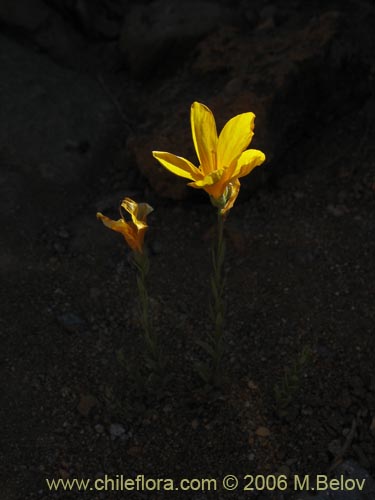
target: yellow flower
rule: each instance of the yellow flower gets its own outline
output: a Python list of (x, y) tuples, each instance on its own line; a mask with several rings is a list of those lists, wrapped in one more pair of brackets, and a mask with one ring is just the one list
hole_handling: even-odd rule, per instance
[(195, 188), (203, 189), (209, 194), (214, 205), (218, 207), (222, 214), (226, 213), (233, 205), (238, 195), (240, 187), (239, 178), (246, 176), (256, 167), (262, 164), (266, 160), (263, 152), (253, 149), (246, 150), (253, 136), (255, 115), (251, 112), (244, 113), (236, 116), (228, 121), (218, 137), (214, 116), (208, 107), (195, 101), (191, 107), (191, 124), (193, 141), (200, 165), (196, 167), (186, 159), (167, 152), (153, 151), (153, 155), (163, 166), (176, 175), (192, 180), (188, 185)]
[[(146, 218), (154, 209), (146, 203), (142, 203), (138, 204), (127, 196), (122, 202), (120, 206), (120, 213), (121, 217), (119, 220), (115, 221), (105, 216), (99, 212), (97, 214), (97, 218), (102, 221), (104, 225), (113, 230), (122, 234), (130, 248), (134, 251), (139, 253), (143, 253), (143, 248), (144, 236), (148, 226), (146, 223)], [(127, 222), (124, 217), (121, 208), (125, 209), (131, 216), (131, 221)]]

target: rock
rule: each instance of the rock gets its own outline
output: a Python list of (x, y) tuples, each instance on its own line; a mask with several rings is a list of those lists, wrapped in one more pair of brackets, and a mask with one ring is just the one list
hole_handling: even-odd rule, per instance
[[(323, 86), (325, 92), (330, 93), (329, 85), (340, 77), (341, 68), (333, 69), (333, 63), (327, 62), (324, 57), (330, 57), (330, 49), (332, 42), (345, 38), (344, 18), (336, 11), (323, 13), (317, 18), (295, 29), (281, 27), (272, 37), (268, 35), (259, 37), (254, 32), (254, 37), (247, 37), (228, 27), (211, 35), (198, 45), (194, 68), (197, 75), (205, 75), (229, 70), (230, 75), (237, 75), (245, 63), (251, 70), (241, 72), (244, 84), (240, 92), (233, 99), (220, 92), (209, 102), (216, 111), (219, 120), (223, 121), (245, 110), (253, 110), (257, 117), (255, 124), (254, 146), (264, 150), (269, 161), (286, 151), (288, 141), (295, 141), (304, 134), (301, 124), (310, 116), (314, 108), (319, 108), (322, 96), (316, 94), (315, 86)], [(324, 69), (330, 73), (330, 81), (319, 81)], [(288, 36), (284, 36), (284, 29), (288, 32)], [(308, 94), (309, 102), (305, 102)]]
[(334, 471), (334, 477), (337, 478), (343, 476), (348, 479), (359, 480), (365, 479), (363, 490), (356, 489), (352, 491), (344, 491), (328, 489), (324, 491), (320, 491), (315, 495), (311, 495), (306, 492), (299, 494), (294, 497), (294, 500), (375, 500), (375, 482), (368, 472), (355, 462), (352, 460), (348, 460), (339, 465)]
[[(73, 60), (77, 58), (77, 53), (85, 47), (84, 37), (78, 31), (73, 28), (73, 23), (69, 23), (64, 16), (48, 6), (41, 0), (17, 0), (17, 2), (9, 0), (2, 0), (0, 3), (0, 20), (8, 26), (15, 33), (20, 30), (39, 47), (44, 51), (48, 53), (55, 59), (62, 61)], [(83, 65), (77, 63), (77, 67)]]
[(253, 380), (249, 380), (247, 385), (249, 386), (247, 387), (253, 391), (259, 391), (259, 387), (258, 386)]
[(9, 26), (25, 30), (29, 32), (33, 32), (39, 29), (46, 21), (50, 15), (51, 11), (42, 0), (17, 0), (16, 2), (13, 0), (2, 0), (0, 3), (0, 20)]
[(196, 418), (192, 420), (191, 422), (191, 426), (195, 431), (198, 428), (199, 424), (199, 420)]
[(57, 318), (60, 324), (70, 333), (74, 333), (81, 330), (85, 325), (85, 321), (76, 314), (72, 312), (68, 312), (66, 313), (61, 315)]
[(255, 432), (255, 434), (259, 437), (269, 437), (271, 433), (269, 429), (263, 426), (259, 426)]
[(110, 426), (109, 430), (112, 441), (113, 440), (124, 437), (125, 433), (126, 432), (124, 427), (121, 424), (117, 423), (112, 423)]
[(277, 469), (276, 475), (284, 475), (289, 477), (290, 475), (290, 467), (288, 465), (284, 464)]
[(353, 389), (362, 388), (363, 388), (363, 382), (360, 376), (356, 375), (350, 378), (349, 384)]
[(133, 457), (140, 458), (143, 454), (143, 448), (140, 446), (132, 446), (127, 449), (127, 453), (128, 455)]
[(118, 37), (120, 29), (119, 20), (114, 18), (115, 17), (113, 12), (108, 12), (109, 2), (95, 2), (86, 0), (82, 0), (79, 2), (75, 2), (71, 5), (71, 9), (74, 16), (79, 19), (86, 33), (92, 37), (108, 39), (113, 39)]
[(90, 65), (87, 41), (82, 33), (75, 29), (72, 24), (66, 21), (65, 18), (57, 13), (53, 13), (48, 22), (39, 30), (35, 34), (32, 39), (42, 52), (46, 52), (52, 59), (67, 66), (74, 68), (85, 69)]
[[(180, 142), (180, 137), (171, 130), (170, 131), (167, 123), (163, 123), (164, 129), (160, 133), (157, 131), (146, 136), (131, 136), (127, 142), (127, 146), (134, 158), (138, 169), (147, 180), (154, 191), (161, 196), (171, 199), (178, 200), (185, 199), (188, 195), (188, 188), (185, 181), (179, 177), (173, 175), (160, 165), (153, 157), (151, 152), (154, 150), (167, 151), (171, 152), (178, 151), (174, 154), (179, 154), (178, 152), (181, 147)], [(175, 126), (175, 120), (171, 126)], [(187, 137), (184, 132), (183, 137)], [(175, 145), (176, 149), (172, 149)]]
[(93, 396), (89, 394), (81, 394), (79, 403), (77, 407), (78, 412), (84, 417), (88, 417), (92, 410), (98, 403), (97, 399)]
[[(85, 0), (64, 2), (52, 0), (19, 0), (15, 2), (10, 0), (1, 0), (0, 5), (0, 22), (6, 25), (10, 35), (16, 38), (21, 34), (23, 38), (31, 40), (33, 48), (37, 47), (56, 61), (72, 68), (98, 73), (98, 67), (102, 72), (117, 67), (120, 62), (120, 56), (117, 44), (120, 28), (122, 15), (115, 15), (110, 7), (103, 2), (90, 2)], [(90, 43), (95, 39), (96, 43)]]
[(328, 449), (331, 454), (335, 457), (339, 455), (342, 449), (341, 439), (333, 439), (328, 445)]
[[(173, 48), (173, 56), (178, 57), (181, 52), (186, 58), (186, 53), (201, 37), (209, 32), (220, 23), (224, 15), (224, 9), (217, 3), (206, 1), (199, 2), (199, 9), (193, 1), (187, 0), (174, 4), (168, 0), (156, 0), (145, 5), (135, 5), (126, 18), (122, 30), (120, 41), (120, 47), (128, 62), (133, 75), (138, 76), (149, 74), (160, 64), (166, 64), (164, 58), (169, 58)], [(170, 63), (168, 59), (168, 70), (170, 70)]]
[(373, 436), (375, 437), (375, 415), (372, 419), (370, 426), (370, 430)]
[(260, 19), (263, 21), (264, 21), (270, 18), (275, 18), (277, 13), (277, 8), (275, 5), (271, 4), (267, 4), (260, 10), (259, 15)]
[(69, 239), (70, 235), (68, 231), (67, 231), (65, 227), (60, 227), (57, 233), (57, 234), (60, 238), (65, 239), (63, 240)]
[[(186, 181), (171, 174), (158, 164), (151, 154), (152, 150), (167, 151), (187, 158), (196, 164), (196, 157), (192, 142), (189, 115), (192, 101), (197, 100), (209, 106), (214, 113), (219, 131), (230, 117), (250, 110), (256, 114), (255, 133), (251, 146), (264, 151), (267, 157), (266, 163), (241, 181), (242, 192), (249, 192), (266, 181), (271, 172), (277, 176), (279, 161), (294, 144), (300, 140), (330, 114), (342, 109), (342, 101), (350, 103), (350, 92), (355, 90), (359, 99), (368, 92), (369, 81), (367, 75), (368, 62), (362, 50), (361, 42), (351, 37), (345, 18), (339, 12), (330, 11), (292, 27), (283, 23), (271, 36), (256, 31), (250, 36), (230, 26), (225, 26), (204, 37), (197, 45), (194, 61), (186, 65), (183, 75), (186, 82), (180, 95), (173, 79), (165, 83), (161, 93), (150, 97), (152, 104), (144, 103), (148, 121), (129, 139), (128, 146), (140, 171), (159, 195), (175, 199), (181, 199), (196, 191), (186, 187)], [(217, 81), (211, 97), (203, 96), (200, 81)], [(341, 47), (341, 56), (331, 49), (337, 45)], [(357, 74), (355, 81), (350, 75)]]
[(327, 207), (327, 211), (332, 215), (336, 217), (339, 217), (349, 212), (348, 208), (346, 206), (342, 204), (336, 205), (329, 204)]
[[(89, 134), (91, 143), (97, 145), (103, 132), (103, 123), (109, 123), (116, 113), (96, 81), (82, 75), (78, 81), (76, 74), (59, 68), (39, 54), (33, 53), (5, 39), (1, 39), (0, 62), (7, 78), (3, 78), (0, 84), (0, 90), (6, 101), (0, 112), (0, 118), (8, 124), (0, 137), (0, 145), (6, 144), (3, 154), (3, 161), (12, 161), (30, 168), (34, 178), (39, 174), (49, 181), (67, 184), (79, 180), (83, 172), (98, 152), (95, 147), (84, 155), (78, 155), (66, 150), (64, 145), (73, 138), (79, 142)], [(15, 103), (8, 98), (11, 92), (16, 93), (18, 97)], [(67, 87), (71, 90), (68, 95), (61, 90)], [(42, 143), (43, 147), (35, 148), (33, 143)], [(19, 116), (22, 116), (23, 129), (19, 124)], [(21, 64), (24, 69), (22, 75), (18, 72)], [(18, 172), (14, 167), (12, 172)]]
[[(0, 63), (3, 74), (0, 83), (0, 92), (2, 96), (2, 105), (0, 109), (0, 121), (5, 125), (0, 131), (1, 168), (0, 183), (0, 218), (3, 229), (2, 243), (8, 249), (0, 252), (0, 270), (7, 259), (9, 272), (15, 265), (22, 266), (27, 264), (25, 245), (30, 245), (43, 233), (45, 221), (50, 217), (54, 227), (58, 227), (71, 218), (72, 213), (78, 216), (77, 205), (82, 207), (82, 193), (88, 177), (94, 178), (110, 160), (111, 153), (115, 154), (112, 146), (120, 134), (123, 138), (123, 130), (117, 118), (117, 112), (96, 80), (83, 73), (78, 76), (75, 72), (58, 66), (47, 57), (13, 41), (7, 37), (0, 35)], [(84, 154), (66, 150), (65, 146), (70, 139), (78, 143), (87, 140), (92, 147)], [(22, 218), (23, 224), (19, 231), (14, 231)], [(21, 258), (12, 263), (19, 253)], [(6, 257), (12, 256), (12, 261)]]
[(243, 15), (247, 22), (247, 24), (249, 28), (253, 28), (256, 24), (258, 22), (259, 16), (258, 10), (252, 6), (251, 7), (247, 4), (246, 0), (243, 0), (242, 4), (243, 14)]
[(354, 444), (353, 443), (352, 448), (356, 455), (361, 466), (367, 469), (371, 468), (371, 464), (362, 448), (363, 447), (356, 444)]
[(353, 402), (351, 397), (348, 391), (346, 390), (344, 390), (342, 394), (337, 401), (337, 404), (341, 407), (345, 409), (347, 409), (351, 406)]
[(96, 287), (91, 287), (89, 290), (89, 297), (94, 301), (99, 301), (103, 293), (101, 289)]
[(98, 434), (102, 434), (104, 433), (104, 429), (103, 425), (99, 424), (96, 424), (94, 428), (95, 428), (95, 430)]

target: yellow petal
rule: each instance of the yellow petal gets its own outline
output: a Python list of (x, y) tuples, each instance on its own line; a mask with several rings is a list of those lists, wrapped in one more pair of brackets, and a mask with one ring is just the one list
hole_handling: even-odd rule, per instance
[(236, 166), (233, 172), (232, 177), (237, 178), (243, 177), (247, 175), (256, 167), (261, 165), (265, 160), (265, 155), (262, 151), (251, 149), (243, 152), (237, 161)]
[(202, 176), (199, 170), (190, 162), (184, 158), (174, 155), (170, 153), (166, 152), (153, 151), (152, 154), (163, 166), (176, 175), (192, 180), (194, 180)]
[(129, 234), (128, 238), (126, 238), (128, 245), (134, 250), (140, 253), (143, 253), (143, 247), (145, 234), (148, 226), (144, 225), (145, 226), (141, 227), (134, 228), (134, 231)]
[(102, 213), (98, 212), (96, 215), (98, 219), (102, 221), (105, 226), (117, 232), (119, 232), (123, 234), (127, 230), (126, 228), (128, 224), (122, 219), (117, 220), (117, 221), (113, 220), (108, 217), (104, 216)]
[(143, 222), (146, 222), (146, 219), (149, 214), (155, 210), (149, 204), (145, 203), (142, 203), (138, 204), (138, 210), (136, 215), (137, 219)]
[(206, 106), (198, 102), (194, 102), (191, 107), (191, 123), (192, 135), (195, 148), (203, 173), (206, 174), (216, 170), (216, 154), (218, 138), (215, 120), (211, 110)]
[(146, 220), (147, 216), (153, 211), (152, 207), (146, 203), (137, 203), (133, 200), (128, 197), (122, 201), (121, 206), (131, 215), (133, 223), (140, 229), (142, 227), (147, 227)]
[(132, 216), (136, 214), (138, 208), (138, 204), (135, 201), (128, 197), (126, 197), (121, 203), (121, 207), (122, 207)]
[(246, 148), (250, 142), (254, 134), (253, 130), (255, 117), (254, 113), (248, 112), (236, 116), (229, 120), (221, 131), (218, 141), (217, 154), (217, 165), (220, 167), (229, 167), (232, 163)]
[(225, 172), (225, 169), (221, 169), (210, 173), (205, 176), (201, 179), (194, 182), (188, 183), (189, 186), (200, 189), (203, 189), (209, 194), (215, 198), (220, 198), (224, 194), (227, 184), (228, 183), (223, 180), (223, 176)]
[(147, 226), (143, 230), (139, 231), (135, 226), (130, 223), (127, 223), (124, 219), (120, 219), (115, 221), (103, 215), (103, 214), (99, 212), (96, 214), (98, 219), (102, 221), (105, 226), (117, 232), (121, 233), (124, 237), (127, 243), (131, 249), (137, 251), (142, 252), (143, 240), (144, 236), (144, 232)]

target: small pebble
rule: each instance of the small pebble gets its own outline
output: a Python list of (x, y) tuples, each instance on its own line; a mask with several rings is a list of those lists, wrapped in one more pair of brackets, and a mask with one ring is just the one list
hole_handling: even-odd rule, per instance
[(271, 433), (269, 429), (263, 426), (260, 426), (255, 432), (257, 436), (262, 437), (266, 437), (270, 436)]
[(117, 438), (121, 438), (125, 433), (125, 431), (124, 427), (120, 424), (116, 423), (112, 423), (110, 426), (109, 431), (110, 431), (111, 439), (114, 440)]

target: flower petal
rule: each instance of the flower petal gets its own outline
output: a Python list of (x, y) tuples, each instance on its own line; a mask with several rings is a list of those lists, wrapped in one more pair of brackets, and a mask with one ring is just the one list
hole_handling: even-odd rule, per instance
[(207, 174), (217, 169), (216, 154), (218, 139), (216, 125), (214, 117), (210, 109), (206, 106), (198, 102), (194, 102), (191, 107), (191, 123), (192, 135), (195, 148), (203, 173)]
[(137, 229), (132, 223), (127, 223), (124, 219), (120, 219), (115, 221), (103, 215), (103, 214), (99, 212), (96, 214), (98, 219), (102, 221), (105, 226), (117, 232), (121, 233), (124, 237), (127, 243), (131, 249), (137, 251), (142, 252), (142, 248), (145, 228), (139, 232)]
[(128, 197), (122, 201), (121, 206), (123, 208), (131, 215), (133, 223), (137, 225), (137, 227), (143, 227), (143, 226), (147, 227), (146, 220), (147, 216), (153, 211), (152, 207), (146, 203), (137, 203), (133, 200)]
[(99, 220), (101, 220), (104, 225), (109, 228), (117, 232), (124, 234), (127, 230), (126, 227), (127, 229), (128, 224), (122, 219), (117, 220), (117, 221), (113, 220), (108, 217), (104, 216), (102, 213), (98, 212), (96, 215)]
[(153, 151), (152, 154), (163, 166), (176, 175), (192, 180), (202, 177), (200, 171), (189, 161), (182, 157), (177, 156), (170, 153), (166, 152)]
[(149, 214), (155, 210), (149, 204), (145, 203), (141, 203), (139, 204), (138, 205), (138, 209), (136, 214), (135, 214), (138, 220), (143, 222), (146, 223), (146, 219)]
[(247, 175), (256, 167), (261, 165), (266, 159), (265, 155), (262, 151), (251, 149), (243, 152), (237, 161), (236, 166), (232, 175), (232, 177), (237, 178), (243, 177)]
[(210, 173), (206, 175), (201, 179), (194, 182), (188, 183), (189, 186), (200, 189), (204, 189), (207, 193), (214, 197), (215, 199), (220, 197), (224, 194), (227, 184), (227, 183), (223, 181), (223, 174), (225, 173), (225, 169), (221, 169)]
[(221, 131), (218, 141), (217, 152), (217, 165), (220, 167), (229, 167), (234, 160), (243, 152), (250, 142), (254, 134), (253, 130), (255, 117), (254, 113), (248, 112), (236, 116), (229, 120)]
[(128, 197), (126, 197), (121, 203), (121, 207), (125, 209), (131, 216), (135, 215), (138, 209), (138, 205), (135, 201)]

